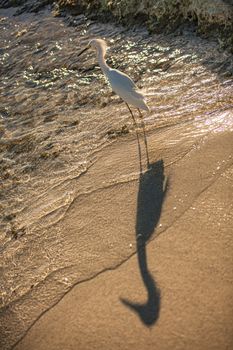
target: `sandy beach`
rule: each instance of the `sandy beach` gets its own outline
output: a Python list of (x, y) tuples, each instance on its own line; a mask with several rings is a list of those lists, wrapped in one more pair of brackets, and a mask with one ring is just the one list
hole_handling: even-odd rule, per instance
[[(81, 215), (84, 233), (91, 239), (95, 239), (95, 245), (85, 251), (86, 256), (94, 257), (93, 264), (97, 265), (112, 261), (112, 265), (103, 269), (94, 276), (79, 283), (34, 324), (14, 349), (20, 350), (39, 349), (155, 349), (231, 349), (233, 342), (232, 333), (233, 290), (232, 253), (233, 248), (232, 229), (232, 156), (233, 142), (232, 133), (224, 132), (199, 140), (197, 149), (193, 149), (173, 165), (164, 164), (164, 175), (169, 177), (167, 193), (162, 204), (161, 216), (157, 222), (153, 220), (153, 213), (148, 214), (152, 206), (156, 211), (156, 203), (148, 203), (153, 197), (153, 181), (158, 184), (159, 169), (152, 175), (153, 169), (143, 173), (143, 178), (124, 181), (120, 184), (112, 184), (97, 192), (88, 194), (74, 202), (67, 213), (62, 226), (70, 235), (77, 230)], [(99, 176), (104, 181), (108, 176), (113, 178), (122, 174), (131, 174), (137, 171), (139, 161), (135, 142), (133, 135), (129, 141), (120, 142), (103, 152), (99, 160), (86, 177), (90, 180)], [(145, 248), (145, 254), (141, 253), (142, 246), (119, 266), (114, 264), (116, 252), (124, 253), (135, 247), (135, 223), (144, 219), (139, 215), (145, 215), (142, 205), (147, 209), (147, 221), (152, 220), (153, 234)], [(156, 135), (151, 134), (148, 140), (152, 154), (153, 164), (159, 163), (156, 150)], [(194, 198), (184, 209), (183, 202), (186, 195)], [(177, 210), (177, 214), (171, 219), (169, 214)], [(166, 151), (162, 156), (166, 159)], [(80, 240), (75, 243), (80, 246)], [(106, 171), (101, 174), (103, 167)]]

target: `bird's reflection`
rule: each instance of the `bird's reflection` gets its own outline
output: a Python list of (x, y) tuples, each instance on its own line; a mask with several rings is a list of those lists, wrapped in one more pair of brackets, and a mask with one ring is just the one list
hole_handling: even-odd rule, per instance
[[(141, 276), (147, 292), (147, 301), (144, 303), (137, 303), (121, 298), (122, 303), (138, 314), (142, 322), (147, 326), (152, 326), (159, 317), (161, 296), (160, 291), (148, 267), (146, 245), (154, 231), (161, 215), (162, 206), (165, 196), (167, 188), (167, 183), (164, 187), (165, 180), (163, 159), (151, 164), (143, 174), (142, 167), (141, 150), (138, 133), (137, 132), (138, 149), (139, 153), (140, 169), (139, 187), (138, 191), (137, 204), (136, 231), (136, 243), (138, 263)], [(145, 140), (145, 144), (147, 147), (147, 143)], [(145, 132), (143, 137), (146, 137)]]

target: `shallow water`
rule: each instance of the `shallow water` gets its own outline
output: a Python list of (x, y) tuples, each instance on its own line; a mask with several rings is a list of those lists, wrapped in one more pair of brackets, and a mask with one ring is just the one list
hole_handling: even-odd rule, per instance
[[(156, 133), (160, 150), (171, 150), (178, 145), (183, 145), (181, 155), (187, 152), (196, 139), (214, 132), (218, 133), (233, 129), (232, 76), (233, 63), (229, 54), (218, 50), (216, 43), (207, 42), (190, 34), (180, 37), (156, 35), (151, 36), (142, 29), (128, 30), (119, 26), (93, 22), (80, 15), (70, 27), (63, 18), (55, 18), (48, 12), (38, 15), (24, 15), (12, 17), (14, 10), (0, 10), (0, 70), (1, 74), (0, 89), (0, 127), (1, 207), (0, 232), (1, 248), (1, 300), (3, 321), (11, 320), (10, 309), (14, 303), (21, 313), (22, 333), (29, 325), (26, 303), (29, 308), (37, 300), (37, 306), (31, 310), (31, 319), (35, 318), (54, 303), (78, 281), (98, 273), (90, 268), (93, 257), (86, 255), (77, 272), (77, 260), (70, 242), (58, 236), (57, 224), (63, 220), (70, 205), (81, 195), (92, 192), (105, 185), (96, 183), (82, 186), (81, 175), (86, 173), (98, 159), (99, 151), (113, 143), (117, 139), (135, 131), (127, 109), (117, 96), (113, 95), (98, 66), (94, 52), (88, 52), (77, 60), (76, 53), (94, 36), (106, 38), (110, 47), (106, 59), (112, 67), (121, 69), (133, 78), (146, 95), (151, 112), (145, 116), (147, 133)], [(106, 177), (106, 185), (137, 179), (138, 174), (122, 174), (114, 179)], [(119, 264), (131, 254), (127, 252), (110, 263), (110, 267)], [(167, 151), (167, 164), (174, 162), (174, 153)], [(19, 338), (17, 331), (12, 343)]]

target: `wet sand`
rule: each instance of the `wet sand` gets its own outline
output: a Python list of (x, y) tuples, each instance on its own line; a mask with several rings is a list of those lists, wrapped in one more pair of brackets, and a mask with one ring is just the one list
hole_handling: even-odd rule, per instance
[[(104, 269), (95, 276), (79, 283), (37, 321), (14, 349), (18, 350), (89, 349), (229, 349), (233, 346), (233, 280), (232, 195), (232, 156), (233, 142), (232, 133), (225, 132), (199, 140), (197, 148), (192, 148), (188, 154), (174, 164), (170, 165), (164, 163), (164, 174), (161, 158), (157, 158), (158, 151), (152, 147), (156, 144), (156, 134), (148, 137), (151, 161), (157, 168), (144, 172), (138, 180), (110, 186), (96, 193), (88, 195), (75, 201), (67, 214), (64, 224), (68, 233), (76, 230), (80, 214), (85, 233), (90, 241), (95, 236), (97, 247), (91, 249), (88, 244), (85, 254), (93, 259), (93, 265), (109, 257), (114, 260), (115, 246), (119, 247), (124, 255), (125, 250), (134, 249), (136, 239), (141, 241), (137, 246), (136, 252), (119, 265)], [(130, 173), (137, 170), (139, 163), (136, 140), (132, 138), (123, 142), (118, 142), (103, 152), (101, 158), (91, 170), (91, 175), (105, 177), (98, 169), (106, 169), (106, 174), (117, 172)], [(179, 213), (173, 222), (169, 223), (169, 213), (180, 210), (179, 199), (189, 192), (192, 197), (194, 185), (201, 187), (191, 204), (183, 212)], [(164, 176), (167, 181), (167, 194), (161, 199), (161, 192), (151, 193), (155, 182), (157, 187)], [(145, 237), (141, 230), (142, 237), (134, 237), (140, 225), (145, 234), (154, 230), (152, 237)], [(147, 202), (156, 197), (159, 204)], [(110, 235), (112, 243), (105, 247)], [(157, 219), (153, 218), (154, 212), (152, 207), (158, 215)], [(147, 223), (142, 221), (146, 214)], [(148, 239), (147, 243), (143, 248), (143, 243)], [(160, 234), (154, 234), (160, 229)]]

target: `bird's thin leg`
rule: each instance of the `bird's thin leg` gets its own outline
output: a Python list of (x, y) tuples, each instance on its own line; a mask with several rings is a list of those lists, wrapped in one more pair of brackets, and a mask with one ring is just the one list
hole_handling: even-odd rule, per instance
[[(136, 128), (136, 133), (138, 145), (139, 160), (140, 174), (142, 174), (142, 164), (141, 149), (139, 138), (139, 136)], [(133, 114), (128, 104), (126, 103), (127, 106), (133, 119), (135, 125), (137, 128), (137, 124)]]
[(141, 148), (139, 138), (139, 136), (137, 131), (136, 129), (136, 133), (138, 145), (139, 160), (139, 162), (140, 176), (142, 173), (142, 163)]
[(141, 118), (143, 131), (144, 137), (144, 141), (146, 150), (147, 162), (147, 167), (149, 170), (150, 164), (149, 158), (148, 145), (146, 135), (145, 128), (145, 124), (143, 118), (143, 116), (140, 110), (141, 109), (138, 109), (140, 120)]
[(134, 124), (137, 128), (137, 124), (134, 116), (132, 111), (127, 103), (125, 102), (128, 108), (133, 119)]

